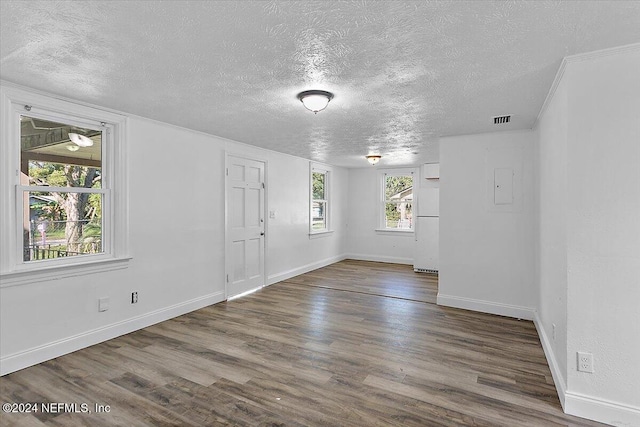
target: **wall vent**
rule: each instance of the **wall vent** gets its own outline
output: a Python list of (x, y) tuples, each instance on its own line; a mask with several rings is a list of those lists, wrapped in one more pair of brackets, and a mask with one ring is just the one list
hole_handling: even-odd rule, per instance
[(498, 124), (504, 124), (509, 123), (511, 119), (511, 115), (504, 115), (500, 116), (494, 116), (493, 119), (493, 123), (497, 125)]

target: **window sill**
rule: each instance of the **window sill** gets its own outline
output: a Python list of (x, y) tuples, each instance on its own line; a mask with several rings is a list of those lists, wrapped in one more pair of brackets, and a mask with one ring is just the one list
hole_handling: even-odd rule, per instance
[(390, 234), (405, 235), (410, 236), (414, 235), (414, 230), (393, 229), (375, 229), (376, 234)]
[(72, 264), (62, 265), (50, 265), (39, 268), (32, 268), (4, 273), (0, 274), (0, 288), (16, 286), (46, 281), (63, 279), (70, 277), (81, 276), (101, 272), (123, 269), (127, 268), (131, 257), (124, 257), (122, 258), (112, 259), (89, 260)]
[(325, 230), (327, 231), (310, 232), (309, 235), (309, 239), (314, 239), (324, 237), (326, 237), (331, 235), (335, 232), (332, 230)]

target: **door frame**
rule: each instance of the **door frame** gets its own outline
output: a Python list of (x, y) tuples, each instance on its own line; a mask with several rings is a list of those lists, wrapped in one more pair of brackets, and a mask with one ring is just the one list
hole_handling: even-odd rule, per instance
[(235, 157), (247, 160), (264, 163), (264, 200), (263, 209), (264, 227), (265, 233), (263, 241), (263, 248), (264, 258), (262, 276), (263, 274), (263, 283), (261, 288), (266, 287), (268, 282), (267, 277), (267, 260), (268, 256), (267, 249), (267, 242), (269, 237), (268, 228), (268, 184), (267, 180), (268, 162), (266, 159), (255, 156), (225, 151), (224, 166), (223, 175), (224, 173), (224, 213), (224, 262), (225, 268), (223, 280), (224, 286), (224, 299), (228, 301), (229, 289), (229, 277), (231, 268), (230, 263), (230, 237), (228, 228), (229, 224), (229, 211), (228, 188), (228, 183), (229, 177), (228, 173), (229, 167), (229, 157)]

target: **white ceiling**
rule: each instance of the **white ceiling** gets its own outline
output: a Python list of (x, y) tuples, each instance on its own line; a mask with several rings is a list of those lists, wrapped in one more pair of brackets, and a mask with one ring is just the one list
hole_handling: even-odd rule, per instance
[[(4, 80), (84, 101), (294, 155), (343, 166), (366, 167), (365, 154), (382, 153), (381, 165), (408, 165), (438, 159), (438, 136), (496, 131), (491, 116), (513, 113), (513, 122), (498, 129), (531, 129), (564, 56), (640, 42), (640, 1), (359, 1), (91, 1), (75, 2), (47, 1), (2, 1), (0, 8), (0, 75)], [(302, 107), (295, 94), (308, 89), (326, 89), (336, 94), (327, 109), (315, 115)]]

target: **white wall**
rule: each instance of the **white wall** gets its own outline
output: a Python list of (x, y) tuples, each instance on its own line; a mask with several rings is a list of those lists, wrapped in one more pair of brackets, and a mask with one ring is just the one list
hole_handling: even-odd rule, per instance
[[(385, 170), (377, 166), (368, 168), (349, 169), (347, 250), (349, 258), (385, 262), (405, 264), (413, 264), (415, 238), (413, 233), (402, 233), (375, 231), (380, 228), (379, 218), (381, 183), (380, 172)], [(409, 173), (416, 169), (406, 168)]]
[[(613, 402), (617, 405), (635, 408), (635, 415), (626, 420), (631, 424), (640, 425), (640, 295), (640, 77), (640, 44), (633, 49), (622, 50), (613, 54), (595, 55), (588, 60), (570, 62), (568, 76), (569, 94), (567, 188), (567, 251), (568, 291), (567, 360), (574, 362), (577, 351), (587, 351), (594, 354), (594, 374), (579, 373), (572, 362), (568, 370), (568, 412), (591, 414), (584, 405), (585, 398)], [(598, 419), (609, 423), (620, 420), (597, 409)]]
[[(534, 280), (534, 263), (533, 156), (534, 133), (530, 131), (519, 131), (440, 138), (440, 262), (438, 304), (522, 318), (532, 319), (538, 301)], [(514, 170), (514, 193), (513, 204), (496, 206), (493, 202), (493, 177), (495, 168), (509, 168)]]
[[(130, 241), (133, 258), (126, 269), (44, 281), (0, 288), (0, 367), (3, 374), (219, 301), (224, 300), (224, 151), (267, 160), (267, 207), (277, 212), (276, 219), (267, 220), (267, 279), (268, 283), (342, 259), (345, 250), (346, 228), (346, 190), (348, 186), (348, 174), (345, 169), (333, 168), (331, 188), (335, 191), (331, 210), (334, 233), (317, 239), (309, 239), (309, 162), (303, 159), (259, 149), (235, 142), (137, 117), (129, 117), (130, 205)], [(105, 312), (98, 312), (97, 303), (99, 297), (110, 297), (110, 309)], [(139, 303), (130, 305), (131, 291), (139, 292)]]

